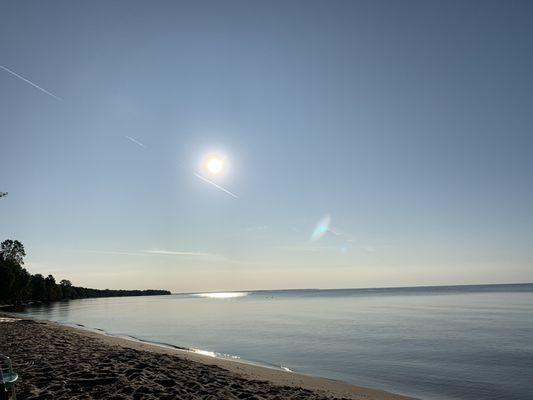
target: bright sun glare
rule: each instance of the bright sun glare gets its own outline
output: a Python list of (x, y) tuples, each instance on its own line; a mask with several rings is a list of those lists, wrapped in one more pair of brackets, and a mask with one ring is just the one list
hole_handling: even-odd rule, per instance
[(201, 293), (195, 294), (195, 296), (207, 298), (218, 299), (225, 299), (232, 298), (243, 297), (248, 295), (248, 292), (219, 292), (217, 293)]
[(218, 157), (212, 157), (210, 158), (209, 158), (206, 164), (207, 169), (211, 174), (216, 175), (222, 172), (223, 166), (223, 159), (222, 159)]

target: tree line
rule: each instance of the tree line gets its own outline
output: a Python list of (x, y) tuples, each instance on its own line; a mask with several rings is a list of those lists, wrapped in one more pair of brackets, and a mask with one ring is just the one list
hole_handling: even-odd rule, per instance
[(115, 290), (107, 289), (103, 290), (73, 286), (70, 281), (63, 279), (58, 284), (52, 274), (45, 277), (40, 274), (32, 275), (23, 267), (25, 252), (23, 244), (16, 240), (6, 240), (0, 244), (0, 304), (20, 304), (32, 301), (41, 302), (55, 301), (66, 299), (74, 299), (104, 297), (136, 296), (147, 295), (169, 295), (171, 291), (163, 290)]

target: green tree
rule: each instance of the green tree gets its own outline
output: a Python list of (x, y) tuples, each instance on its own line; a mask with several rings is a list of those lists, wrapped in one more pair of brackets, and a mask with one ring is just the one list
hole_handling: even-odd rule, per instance
[(74, 294), (76, 293), (73, 291), (72, 284), (69, 280), (64, 279), (60, 281), (60, 286), (62, 294), (62, 298), (65, 299), (71, 299), (75, 298)]
[(30, 275), (27, 270), (22, 267), (11, 259), (6, 260), (0, 257), (0, 300), (5, 303), (20, 303), (29, 298), (31, 293), (30, 282)]
[(25, 269), (20, 266), (23, 264), (23, 259), (26, 254), (22, 243), (16, 240), (5, 240), (0, 245), (0, 301), (6, 302), (20, 303), (30, 297), (30, 275)]
[(26, 255), (23, 244), (17, 240), (11, 240), (10, 239), (3, 241), (0, 245), (0, 253), (3, 259), (7, 261), (11, 260), (19, 265), (23, 265), (24, 263), (23, 259)]
[(61, 291), (60, 287), (56, 284), (55, 278), (51, 275), (47, 275), (49, 276), (45, 278), (46, 296), (46, 300), (51, 301), (56, 301), (61, 299)]
[(47, 300), (47, 290), (45, 282), (45, 278), (41, 274), (31, 275), (31, 299), (37, 301), (43, 301)]
[(12, 299), (15, 304), (21, 303), (29, 299), (31, 294), (31, 288), (30, 284), (31, 276), (27, 270), (17, 265), (15, 268), (15, 279), (12, 286)]
[(12, 288), (15, 278), (14, 263), (6, 261), (0, 256), (0, 302), (5, 303), (10, 302), (12, 295), (11, 287)]

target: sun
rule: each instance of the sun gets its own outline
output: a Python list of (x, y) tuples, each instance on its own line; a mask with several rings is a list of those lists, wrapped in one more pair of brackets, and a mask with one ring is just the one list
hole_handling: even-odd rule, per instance
[(219, 158), (217, 158), (213, 157), (208, 160), (206, 165), (207, 169), (210, 173), (215, 175), (219, 174), (222, 170), (223, 166), (223, 161)]
[(223, 158), (219, 156), (210, 156), (207, 160), (205, 164), (205, 166), (208, 172), (213, 175), (218, 175), (223, 171), (224, 163), (224, 158)]

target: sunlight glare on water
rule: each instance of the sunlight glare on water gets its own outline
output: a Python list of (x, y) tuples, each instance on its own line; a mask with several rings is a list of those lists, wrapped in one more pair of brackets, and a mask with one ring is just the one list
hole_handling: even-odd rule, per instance
[(250, 293), (246, 292), (218, 292), (216, 293), (200, 293), (194, 294), (194, 296), (206, 298), (218, 299), (222, 299), (235, 298), (247, 296)]
[(191, 349), (194, 353), (211, 357), (215, 357), (217, 356), (215, 352), (206, 350), (195, 349)]

